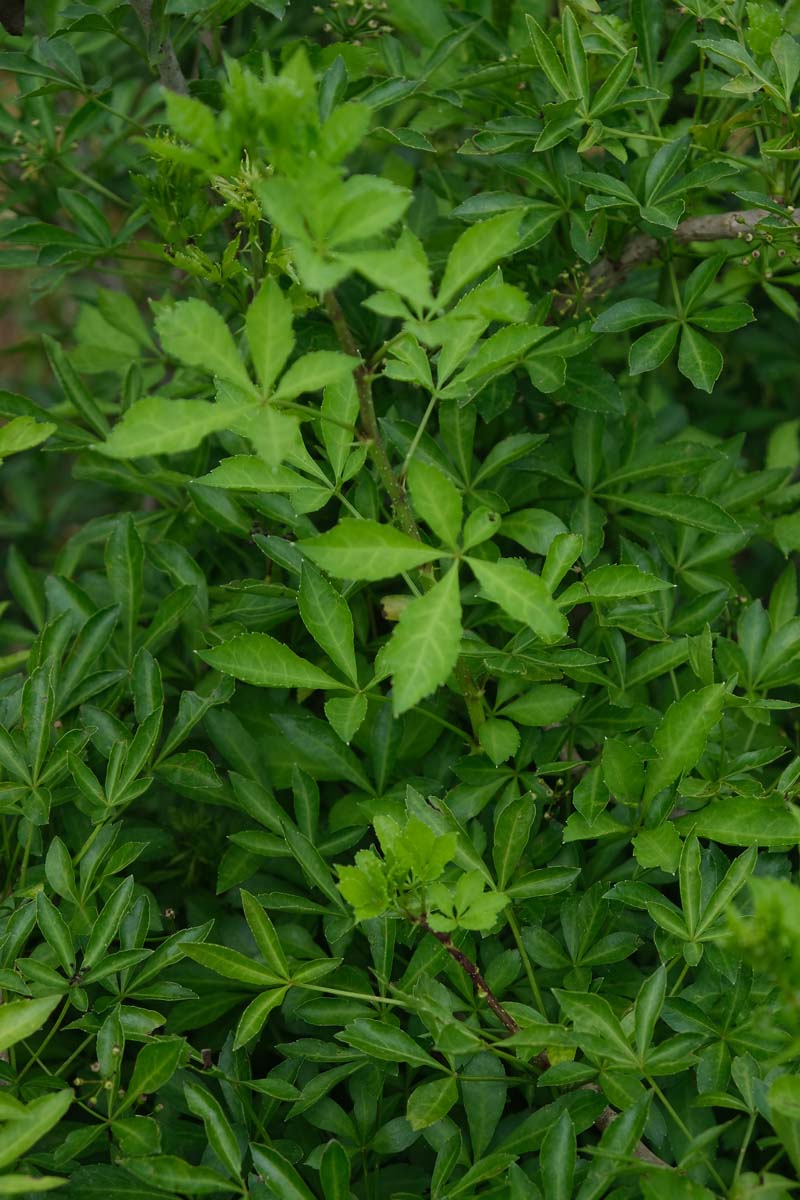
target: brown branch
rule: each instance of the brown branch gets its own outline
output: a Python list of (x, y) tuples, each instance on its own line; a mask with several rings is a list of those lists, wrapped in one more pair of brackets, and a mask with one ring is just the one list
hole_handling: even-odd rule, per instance
[[(184, 95), (188, 94), (188, 85), (177, 58), (171, 39), (167, 36), (158, 48), (157, 66), (161, 85), (171, 91)], [(129, 0), (137, 15), (144, 33), (149, 55), (149, 49), (153, 35), (152, 0)]]
[[(437, 939), (449, 955), (471, 979), (477, 996), (485, 1002), (510, 1035), (520, 1033), (520, 1026), (493, 993), (476, 964), (457, 947), (448, 933), (432, 929), (424, 913), (416, 920), (421, 929)], [(653, 1153), (641, 1140), (634, 1148), (634, 1156), (643, 1162), (670, 1170), (670, 1165)], [(605, 1107), (595, 1120), (594, 1125), (602, 1133), (620, 1114), (610, 1105)], [(542, 1051), (530, 1061), (543, 1072), (550, 1068), (551, 1063), (546, 1051)], [(602, 1090), (596, 1083), (586, 1083), (580, 1089), (602, 1094)]]
[[(471, 961), (455, 944), (448, 933), (432, 929), (425, 914), (419, 917), (418, 922), (423, 931), (430, 934), (438, 940), (447, 952), (471, 979), (477, 996), (484, 1001), (510, 1034), (520, 1033), (520, 1027), (492, 992), (476, 964)], [(550, 1065), (544, 1054), (536, 1057), (542, 1061), (538, 1063), (544, 1071)]]
[(383, 485), (389, 497), (395, 518), (402, 531), (419, 540), (419, 532), (405, 492), (392, 467), (380, 432), (373, 400), (371, 382), (367, 368), (337, 297), (333, 291), (327, 291), (324, 298), (325, 307), (343, 351), (358, 361), (353, 371), (359, 403), (361, 425), (368, 441), (369, 451)]
[[(631, 271), (657, 257), (664, 242), (646, 234), (638, 234), (627, 242), (618, 258), (605, 257), (591, 267), (585, 277), (585, 283), (580, 290), (580, 300), (584, 303), (607, 293), (624, 282)], [(692, 242), (742, 238), (749, 234), (759, 223), (772, 214), (762, 209), (750, 209), (717, 214), (709, 214), (688, 218), (679, 224), (672, 234), (672, 241), (685, 246)], [(575, 304), (576, 293), (562, 293), (555, 298), (553, 308), (556, 315), (565, 316)], [(800, 211), (787, 210), (786, 220), (795, 225), (800, 225)]]

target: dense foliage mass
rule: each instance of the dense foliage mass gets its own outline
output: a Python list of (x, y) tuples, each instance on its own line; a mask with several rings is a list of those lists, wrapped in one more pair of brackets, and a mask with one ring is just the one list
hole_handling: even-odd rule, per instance
[(797, 889), (800, 633), (795, 551), (800, 550), (800, 421), (796, 412), (800, 263), (800, 3), (768, 0), (322, 0), (319, 6), (275, 0), (44, 0), (2, 5), (0, 182), (4, 389), (0, 394), (5, 592), (0, 619), (0, 815), (4, 883), (0, 908), (0, 1195), (34, 1196), (55, 1187), (72, 1200), (152, 1200), (203, 1195), (261, 1200), (757, 1200), (793, 1196), (800, 1164), (800, 894)]

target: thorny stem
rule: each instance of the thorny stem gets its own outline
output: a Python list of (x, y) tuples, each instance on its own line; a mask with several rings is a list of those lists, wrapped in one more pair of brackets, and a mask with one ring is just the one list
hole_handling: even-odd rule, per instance
[[(408, 535), (420, 541), (420, 533), (404, 489), (391, 464), (380, 431), (373, 399), (370, 375), (338, 299), (333, 291), (329, 290), (324, 297), (325, 308), (342, 350), (357, 361), (354, 373), (362, 429), (368, 441), (369, 450), (381, 481), (389, 497), (393, 513), (399, 526)], [(482, 694), (466, 664), (459, 659), (454, 672), (463, 695), (474, 737), (484, 720), (484, 712)]]
[[(448, 933), (432, 929), (424, 913), (415, 920), (421, 929), (437, 939), (453, 960), (462, 968), (472, 981), (477, 996), (484, 1001), (511, 1036), (520, 1032), (520, 1027), (491, 990), (477, 965), (462, 951), (457, 947)], [(671, 1170), (667, 1163), (652, 1152), (643, 1142), (639, 1142), (634, 1149), (634, 1156), (651, 1165)], [(602, 1132), (620, 1115), (612, 1106), (606, 1106), (595, 1120), (595, 1127)], [(530, 1061), (543, 1072), (550, 1068), (551, 1064), (547, 1051), (542, 1051)], [(584, 1084), (584, 1089), (599, 1093), (601, 1089), (595, 1084)]]

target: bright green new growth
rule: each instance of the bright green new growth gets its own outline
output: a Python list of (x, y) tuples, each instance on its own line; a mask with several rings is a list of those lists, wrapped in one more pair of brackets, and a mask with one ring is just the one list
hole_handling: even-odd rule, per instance
[(379, 856), (374, 849), (358, 851), (355, 867), (338, 866), (339, 888), (359, 921), (381, 916), (388, 912), (398, 913), (411, 922), (425, 921), (433, 931), (446, 932), (457, 928), (484, 932), (491, 929), (507, 900), (502, 893), (487, 891), (485, 876), (479, 869), (461, 874), (452, 886), (441, 881), (446, 867), (457, 855), (458, 835), (454, 833), (437, 834), (417, 816), (410, 816), (402, 826), (393, 817), (378, 817), (373, 821), (381, 852)]

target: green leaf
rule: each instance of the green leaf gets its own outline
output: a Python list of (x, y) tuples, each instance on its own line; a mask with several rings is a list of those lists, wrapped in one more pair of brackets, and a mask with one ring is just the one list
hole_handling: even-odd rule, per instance
[(495, 765), (499, 765), (511, 758), (517, 753), (521, 741), (519, 732), (511, 722), (495, 718), (489, 718), (479, 726), (478, 733), (480, 744)]
[(282, 370), (294, 346), (292, 304), (273, 277), (267, 277), (247, 311), (246, 322), (247, 339), (254, 368), (262, 389), (268, 391)]
[(521, 218), (520, 211), (511, 211), (491, 217), (470, 227), (457, 239), (450, 252), (436, 301), (440, 307), (446, 307), (467, 284), (502, 258), (514, 252), (519, 243), (518, 234)]
[(559, 607), (565, 607), (588, 601), (610, 601), (647, 595), (654, 592), (670, 589), (673, 585), (635, 567), (627, 565), (601, 567), (587, 573), (580, 582), (574, 583), (558, 597)]
[(552, 42), (548, 36), (532, 15), (526, 13), (526, 20), (530, 37), (538, 63), (556, 93), (564, 100), (574, 98), (564, 68)]
[(500, 810), (495, 822), (492, 856), (499, 888), (504, 889), (511, 878), (527, 846), (536, 814), (536, 806), (532, 795), (526, 794), (510, 801)]
[(644, 870), (657, 868), (674, 875), (677, 870), (681, 853), (682, 843), (673, 823), (668, 821), (654, 829), (645, 829), (631, 840), (636, 860)]
[(316, 689), (342, 686), (329, 674), (300, 657), (289, 648), (269, 635), (261, 633), (239, 635), (209, 650), (198, 652), (199, 657), (215, 669), (252, 685), (264, 687)]
[(654, 370), (664, 362), (674, 348), (680, 331), (680, 325), (674, 320), (652, 330), (637, 339), (631, 346), (629, 354), (629, 372), (634, 376)]
[(184, 948), (186, 954), (189, 958), (219, 975), (243, 984), (269, 989), (280, 987), (284, 982), (280, 975), (240, 953), (228, 948), (207, 943), (188, 943)]
[(328, 1142), (323, 1151), (320, 1163), (320, 1181), (325, 1200), (350, 1200), (350, 1162), (346, 1151), (341, 1143), (335, 1140)]
[(7, 1122), (0, 1133), (0, 1168), (6, 1168), (24, 1155), (26, 1151), (43, 1137), (60, 1121), (72, 1104), (73, 1092), (70, 1088), (37, 1098), (26, 1105), (24, 1115)]
[(368, 704), (367, 697), (362, 694), (346, 697), (338, 697), (327, 699), (324, 708), (326, 718), (337, 734), (345, 744), (349, 745), (355, 735), (361, 727), (367, 715)]
[(625, 505), (632, 510), (690, 526), (713, 533), (723, 534), (740, 533), (741, 527), (736, 520), (717, 504), (701, 496), (672, 493), (627, 492), (618, 496), (609, 493), (606, 497)]
[(796, 844), (800, 835), (800, 809), (777, 799), (767, 799), (756, 802), (746, 797), (731, 796), (711, 803), (699, 812), (686, 814), (674, 822), (681, 833), (694, 831), (697, 836), (711, 839), (723, 845), (742, 846), (787, 847)]
[(542, 1177), (548, 1180), (549, 1200), (572, 1200), (574, 1172), (577, 1160), (577, 1145), (574, 1125), (568, 1111), (564, 1109), (558, 1119), (549, 1129), (543, 1140), (540, 1157)]
[(326, 241), (333, 246), (344, 246), (354, 242), (361, 242), (382, 233), (400, 220), (413, 198), (411, 192), (388, 179), (372, 175), (352, 175), (334, 194), (326, 218)]
[(523, 725), (541, 727), (562, 722), (581, 700), (580, 694), (567, 686), (559, 684), (534, 684), (523, 695), (507, 704), (502, 710), (503, 717), (513, 720)]
[(233, 1180), (240, 1181), (242, 1156), (237, 1139), (219, 1103), (213, 1095), (197, 1081), (191, 1080), (184, 1084), (183, 1093), (190, 1111), (202, 1120), (210, 1147)]
[(621, 1025), (607, 1000), (596, 994), (553, 990), (563, 1014), (573, 1023), (581, 1048), (591, 1053), (613, 1058), (620, 1065), (633, 1065), (634, 1059)]
[(156, 328), (164, 350), (184, 364), (195, 367), (250, 390), (252, 386), (229, 329), (220, 313), (202, 300), (191, 299), (178, 302), (161, 313), (156, 320)]
[(42, 1027), (61, 1000), (60, 994), (31, 1000), (12, 1000), (0, 1006), (0, 1052), (6, 1051), (20, 1041), (27, 1038)]
[(264, 992), (250, 1003), (243, 1012), (236, 1029), (233, 1046), (234, 1050), (240, 1049), (260, 1034), (270, 1013), (282, 1003), (288, 991), (288, 987), (280, 987), (273, 990)]
[(687, 324), (682, 331), (679, 351), (678, 366), (681, 373), (697, 388), (710, 393), (721, 373), (723, 365), (723, 357), (719, 350), (706, 338)]
[(299, 395), (321, 390), (330, 385), (340, 383), (351, 374), (356, 363), (348, 356), (335, 351), (312, 351), (294, 362), (282, 377), (274, 397), (276, 401), (292, 400)]
[(665, 967), (661, 965), (644, 982), (639, 990), (634, 1007), (634, 1038), (637, 1054), (643, 1061), (652, 1041), (656, 1024), (661, 1013), (666, 996), (667, 974)]
[(411, 464), (408, 474), (408, 482), (414, 507), (417, 513), (439, 539), (450, 548), (457, 544), (463, 516), (461, 494), (440, 470), (416, 458)]
[(649, 763), (646, 776), (645, 801), (652, 799), (658, 792), (678, 779), (681, 774), (695, 767), (703, 754), (710, 733), (721, 717), (726, 695), (724, 685), (711, 685), (698, 691), (690, 692), (670, 705), (652, 738), (658, 757)]
[(381, 658), (382, 666), (392, 674), (393, 692), (393, 708), (396, 716), (402, 714), (447, 681), (457, 662), (461, 638), (461, 608), (458, 569), (454, 564), (428, 592), (410, 601), (404, 609)]
[(360, 1018), (349, 1023), (335, 1038), (361, 1051), (365, 1054), (380, 1061), (409, 1063), (439, 1070), (447, 1070), (438, 1063), (409, 1035), (399, 1028), (380, 1021)]
[(0, 428), (0, 460), (14, 454), (35, 447), (48, 439), (57, 429), (57, 425), (47, 422), (40, 422), (29, 416), (18, 416), (9, 421)]
[(282, 1200), (315, 1200), (314, 1196), (293, 1166), (274, 1148), (252, 1144), (251, 1149), (254, 1167), (266, 1182), (272, 1192)]
[[(189, 1196), (219, 1194), (229, 1189), (229, 1180), (223, 1175), (208, 1167), (192, 1165), (175, 1156), (167, 1155), (155, 1155), (150, 1157), (120, 1158), (119, 1165), (137, 1179), (161, 1191), (165, 1189)], [(122, 1194), (115, 1191), (110, 1194), (110, 1199)], [(143, 1195), (142, 1191), (137, 1191), (136, 1195)]]
[(135, 1066), (126, 1091), (123, 1107), (127, 1108), (141, 1095), (154, 1093), (167, 1084), (178, 1069), (188, 1061), (189, 1049), (185, 1039), (177, 1037), (166, 1037), (144, 1046), (137, 1055)]
[(559, 641), (567, 632), (567, 622), (541, 578), (516, 563), (505, 560), (494, 562), (470, 558), (468, 562), (477, 578), (484, 595), (499, 606), (512, 618), (527, 625), (545, 642)]
[(307, 630), (322, 649), (353, 683), (357, 685), (357, 671), (355, 655), (353, 622), (348, 604), (341, 595), (309, 562), (303, 564), (298, 600), (300, 615)]
[(408, 1099), (406, 1117), (412, 1129), (417, 1130), (425, 1129), (443, 1118), (458, 1101), (458, 1088), (454, 1077), (443, 1077), (415, 1088)]
[(567, 7), (562, 20), (562, 34), (566, 69), (572, 94), (582, 101), (585, 109), (589, 105), (589, 80), (588, 61), (580, 29), (572, 9)]
[(334, 528), (326, 533), (300, 541), (299, 548), (315, 564), (337, 578), (376, 581), (401, 574), (440, 557), (440, 553), (392, 527), (370, 519), (343, 518)]
[(261, 954), (267, 966), (281, 976), (288, 979), (290, 975), (289, 965), (278, 935), (273, 924), (265, 910), (251, 894), (242, 889), (240, 893), (245, 917)]
[(199, 400), (176, 400), (152, 396), (138, 401), (125, 413), (104, 442), (96, 444), (93, 448), (108, 457), (118, 459), (137, 458), (152, 455), (178, 453), (195, 448), (209, 434), (231, 427), (245, 410), (245, 406), (237, 406), (220, 402), (215, 403)]
[(617, 302), (604, 311), (593, 323), (592, 330), (597, 333), (622, 332), (652, 322), (659, 322), (671, 319), (673, 314), (661, 305), (653, 301), (642, 298), (636, 298)]

